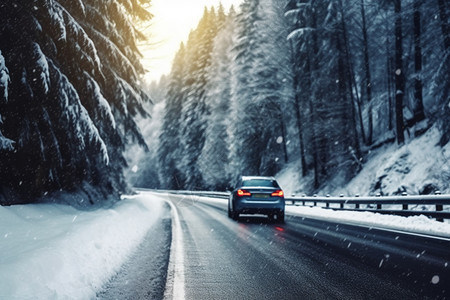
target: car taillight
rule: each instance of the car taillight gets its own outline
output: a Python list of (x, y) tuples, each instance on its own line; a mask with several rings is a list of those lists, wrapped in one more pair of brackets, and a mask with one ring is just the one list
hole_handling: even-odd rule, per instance
[(245, 190), (240, 189), (237, 191), (237, 195), (241, 197), (244, 196), (251, 196), (251, 193), (250, 192)]
[(278, 190), (274, 192), (270, 195), (273, 197), (282, 197), (284, 196), (284, 192), (282, 190)]

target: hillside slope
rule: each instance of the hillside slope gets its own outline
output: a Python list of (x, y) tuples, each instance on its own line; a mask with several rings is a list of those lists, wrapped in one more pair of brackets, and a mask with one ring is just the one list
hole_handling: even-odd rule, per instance
[[(348, 195), (358, 194), (364, 196), (380, 194), (387, 195), (399, 194), (403, 192), (412, 195), (434, 193), (437, 189), (442, 193), (450, 193), (450, 143), (443, 147), (437, 145), (442, 135), (435, 126), (419, 137), (410, 139), (401, 147), (394, 143), (383, 146), (369, 153), (367, 160), (363, 165), (363, 169), (349, 182), (343, 182), (338, 175), (315, 192), (320, 195), (337, 195), (341, 194)], [(292, 164), (287, 168), (279, 173), (277, 177), (288, 195), (295, 194), (313, 194), (312, 185), (313, 179), (311, 175), (304, 178), (299, 175), (298, 164)]]

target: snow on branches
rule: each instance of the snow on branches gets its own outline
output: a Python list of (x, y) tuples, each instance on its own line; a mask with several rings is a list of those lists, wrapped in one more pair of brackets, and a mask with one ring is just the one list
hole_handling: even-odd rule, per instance
[[(2, 54), (0, 50), (0, 102), (7, 102), (8, 100), (8, 93), (9, 73), (7, 68), (6, 68), (4, 56), (3, 58)], [(14, 141), (11, 140), (3, 136), (1, 130), (0, 132), (0, 150), (13, 150), (13, 147)], [(0, 125), (2, 125), (2, 118), (0, 113)]]
[(8, 99), (8, 84), (10, 79), (9, 78), (9, 72), (5, 64), (5, 60), (0, 49), (0, 96), (0, 100), (5, 101), (9, 100)]

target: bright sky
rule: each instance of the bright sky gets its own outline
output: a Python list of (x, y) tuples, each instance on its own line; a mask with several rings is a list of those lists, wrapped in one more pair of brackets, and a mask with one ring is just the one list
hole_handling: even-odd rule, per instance
[(152, 0), (151, 12), (154, 16), (149, 27), (144, 30), (149, 36), (149, 40), (146, 44), (141, 46), (141, 50), (144, 56), (143, 63), (145, 67), (150, 72), (146, 75), (146, 79), (150, 81), (159, 79), (161, 75), (170, 73), (172, 61), (176, 52), (179, 48), (181, 42), (187, 40), (190, 31), (196, 27), (203, 14), (205, 6), (209, 8), (213, 6), (217, 9), (221, 1), (227, 13), (232, 4), (237, 10), (242, 0)]

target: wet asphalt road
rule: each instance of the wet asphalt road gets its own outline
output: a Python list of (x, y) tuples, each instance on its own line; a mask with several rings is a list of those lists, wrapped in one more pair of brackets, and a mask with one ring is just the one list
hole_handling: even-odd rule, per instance
[[(206, 202), (170, 197), (178, 214), (182, 240), (183, 261), (181, 282), (175, 284), (180, 291), (177, 295), (185, 299), (450, 299), (450, 240), (434, 239), (363, 227), (331, 223), (287, 215), (285, 224), (270, 223), (266, 217), (242, 217), (237, 222), (227, 218), (225, 203)], [(148, 238), (154, 241), (142, 246), (140, 250), (148, 254), (147, 259), (154, 261), (147, 267), (159, 270), (155, 273), (150, 270), (138, 275), (124, 267), (124, 275), (119, 274), (116, 279), (119, 283), (115, 289), (110, 288), (101, 294), (103, 299), (163, 299), (163, 293), (161, 281), (165, 281), (168, 262), (167, 245), (170, 241), (171, 231), (170, 213), (168, 208), (166, 214), (158, 229), (159, 238)], [(123, 292), (129, 288), (147, 290), (135, 296)], [(143, 278), (161, 279), (150, 290), (146, 288), (149, 283)], [(129, 265), (143, 265), (131, 259)]]

